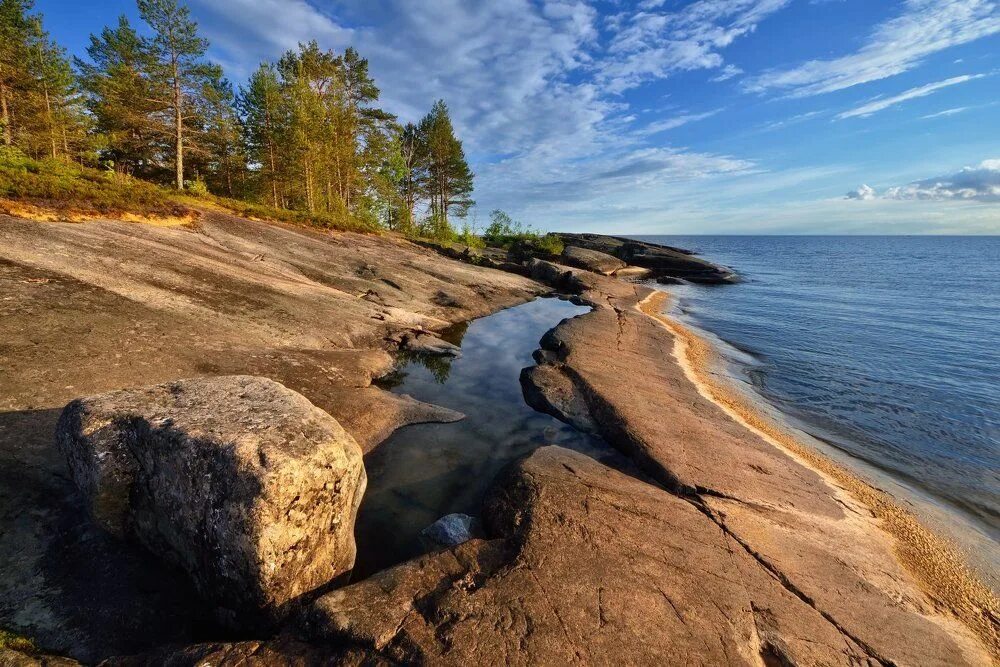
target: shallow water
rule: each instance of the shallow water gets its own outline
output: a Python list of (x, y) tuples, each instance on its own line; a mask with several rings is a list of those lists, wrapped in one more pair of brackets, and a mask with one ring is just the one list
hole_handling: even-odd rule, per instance
[(579, 432), (546, 414), (536, 412), (524, 402), (519, 381), (520, 369), (534, 365), (532, 355), (544, 333), (564, 319), (584, 313), (589, 309), (553, 298), (541, 298), (453, 328), (444, 337), (462, 348), (461, 358), (413, 357), (406, 359), (398, 372), (386, 380), (392, 391), (463, 412), (467, 417), (458, 423), (413, 425), (400, 429), (364, 458), (369, 482), (356, 525), (358, 555), (354, 578), (358, 580), (376, 571), (426, 552), (419, 532), (445, 514), (459, 512), (478, 516), (483, 498), (496, 474), (506, 465), (544, 444), (558, 444), (607, 461), (615, 456), (601, 440)]
[(670, 289), (679, 299), (682, 317), (742, 351), (731, 356), (740, 364), (742, 377), (769, 402), (796, 419), (811, 434), (881, 470), (938, 503), (959, 511), (994, 541), (1000, 536), (1000, 237), (768, 237), (653, 236), (636, 238), (698, 250), (706, 258), (735, 268), (745, 282), (720, 288), (690, 285)]

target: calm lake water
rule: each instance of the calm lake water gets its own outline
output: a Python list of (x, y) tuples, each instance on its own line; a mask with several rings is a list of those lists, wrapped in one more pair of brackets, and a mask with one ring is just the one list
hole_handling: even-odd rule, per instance
[(548, 415), (537, 412), (525, 404), (519, 380), (521, 368), (535, 365), (532, 355), (544, 333), (564, 319), (590, 310), (555, 298), (541, 298), (453, 328), (442, 337), (462, 347), (461, 358), (417, 357), (407, 359), (396, 374), (382, 383), (398, 393), (464, 412), (467, 419), (451, 424), (424, 424), (402, 427), (364, 459), (369, 481), (356, 524), (358, 555), (354, 580), (427, 551), (419, 532), (445, 514), (459, 512), (475, 516), (480, 513), (481, 502), (497, 473), (506, 465), (541, 446), (551, 443), (577, 450), (610, 463), (620, 458), (601, 440), (582, 433)]
[(684, 286), (669, 289), (678, 296), (684, 318), (742, 351), (734, 354), (743, 377), (769, 402), (793, 418), (811, 434), (966, 515), (996, 541), (1000, 535), (1000, 237), (774, 237), (648, 236), (635, 238), (697, 250), (704, 258), (733, 267), (745, 280), (740, 284), (726, 287)]

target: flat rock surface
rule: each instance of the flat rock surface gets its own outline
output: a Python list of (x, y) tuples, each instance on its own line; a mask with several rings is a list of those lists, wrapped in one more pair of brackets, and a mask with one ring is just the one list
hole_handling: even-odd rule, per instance
[[(975, 635), (937, 605), (896, 558), (891, 540), (864, 505), (826, 478), (737, 423), (697, 390), (673, 356), (677, 340), (660, 321), (639, 309), (651, 290), (581, 270), (535, 260), (528, 268), (537, 279), (576, 295), (594, 311), (565, 321), (542, 339), (541, 370), (525, 374), (538, 405), (575, 423), (589, 425), (641, 467), (629, 476), (567, 449), (543, 447), (502, 474), (481, 513), (487, 537), (429, 554), (322, 596), (276, 640), (191, 645), (192, 619), (167, 571), (155, 578), (83, 528), (63, 499), (66, 486), (49, 456), (53, 396), (78, 396), (80, 384), (118, 381), (126, 374), (170, 374), (197, 363), (203, 375), (245, 364), (262, 368), (336, 417), (341, 396), (356, 396), (385, 363), (371, 353), (379, 340), (406, 332), (441, 329), (433, 321), (476, 314), (470, 304), (508, 305), (541, 288), (534, 282), (452, 262), (386, 239), (337, 235), (342, 252), (306, 233), (207, 217), (200, 230), (134, 231), (126, 225), (97, 233), (82, 224), (64, 234), (20, 230), (15, 241), (0, 223), (3, 279), (14, 299), (0, 303), (16, 320), (0, 320), (5, 368), (17, 368), (0, 437), (10, 444), (0, 449), (0, 492), (34, 514), (4, 511), (2, 527), (31, 548), (19, 550), (5, 532), (0, 547), (2, 620), (27, 619), (53, 643), (110, 646), (107, 626), (133, 628), (145, 643), (118, 641), (117, 654), (142, 653), (156, 640), (178, 642), (127, 664), (368, 664), (411, 662), (435, 664), (920, 664), (991, 664), (991, 655)], [(81, 252), (116, 277), (158, 274), (173, 263), (146, 264), (137, 247), (164, 250), (162, 232), (184, 243), (164, 256), (194, 272), (161, 295), (152, 281), (126, 299), (103, 286), (108, 279), (75, 260)], [(277, 266), (258, 269), (268, 276), (261, 307), (241, 302), (246, 281), (258, 281), (255, 256), (290, 248)], [(365, 398), (348, 411), (359, 430), (378, 399)], [(56, 300), (31, 301), (40, 287), (69, 290)], [(228, 296), (206, 310), (196, 306), (214, 288)], [(166, 314), (150, 333), (143, 328), (149, 307)], [(376, 443), (392, 418), (356, 437)], [(75, 370), (92, 348), (97, 376)], [(206, 266), (227, 276), (214, 283), (195, 273)], [(226, 287), (231, 264), (239, 270), (240, 289)], [(246, 247), (246, 259), (226, 263), (222, 257)], [(23, 371), (9, 360), (21, 352), (29, 362)], [(100, 598), (104, 605), (80, 602), (85, 594)], [(614, 248), (634, 259), (648, 252)], [(330, 349), (341, 351), (344, 358), (325, 360)]]
[(486, 519), (499, 539), (473, 542), (399, 566), (319, 599), (303, 625), (310, 639), (361, 647), (384, 659), (433, 664), (713, 664), (758, 664), (762, 658), (782, 657), (797, 664), (867, 664), (871, 657), (820, 613), (790, 593), (696, 503), (610, 469), (580, 454), (554, 446), (538, 450), (508, 473), (487, 503)]
[(371, 379), (392, 370), (390, 351), (408, 331), (433, 331), (528, 300), (545, 288), (521, 276), (462, 264), (397, 238), (322, 232), (208, 212), (190, 227), (165, 227), (109, 221), (76, 224), (32, 222), (0, 215), (0, 627), (32, 637), (41, 648), (94, 662), (110, 654), (137, 653), (166, 642), (189, 642), (213, 626), (197, 614), (201, 606), (182, 572), (152, 564), (144, 549), (115, 541), (87, 520), (53, 439), (61, 407), (76, 397), (198, 376), (245, 374), (269, 377), (298, 392), (338, 420), (366, 452), (402, 424), (460, 417), (371, 386)]
[(571, 245), (566, 245), (562, 254), (562, 261), (567, 264), (592, 271), (597, 273), (610, 274), (626, 267), (626, 263), (615, 256), (594, 250)]
[[(751, 558), (739, 570), (773, 578), (792, 596), (755, 618), (758, 626), (784, 617), (794, 619), (802, 602), (816, 611), (873, 660), (901, 664), (986, 664), (989, 655), (971, 631), (948, 615), (936, 612), (936, 604), (895, 556), (892, 538), (882, 531), (869, 510), (841, 488), (733, 420), (698, 392), (674, 357), (674, 335), (659, 322), (637, 307), (652, 291), (585, 272), (570, 272), (540, 263), (533, 268), (539, 276), (559, 275), (562, 284), (575, 284), (583, 297), (594, 305), (594, 311), (564, 322), (543, 339), (552, 372), (563, 373), (579, 396), (571, 402), (566, 397), (568, 387), (549, 378), (536, 388), (558, 387), (550, 406), (585, 403), (602, 436), (637, 461), (648, 474), (677, 496), (695, 501)], [(758, 609), (773, 593), (751, 591), (750, 604)], [(788, 636), (771, 644), (780, 656)], [(579, 420), (578, 407), (566, 420)]]

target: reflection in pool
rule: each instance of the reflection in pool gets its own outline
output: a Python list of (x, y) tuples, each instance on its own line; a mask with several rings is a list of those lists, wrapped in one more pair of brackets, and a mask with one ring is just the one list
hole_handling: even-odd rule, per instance
[(359, 512), (356, 530), (358, 553), (355, 580), (424, 552), (419, 532), (445, 514), (456, 512), (479, 515), (481, 502), (495, 475), (508, 463), (545, 444), (556, 444), (604, 459), (615, 456), (602, 440), (579, 432), (548, 415), (534, 411), (524, 401), (519, 382), (520, 369), (534, 364), (532, 357), (542, 335), (563, 319), (585, 313), (589, 309), (553, 298), (541, 298), (453, 328), (442, 337), (463, 348), (459, 359), (436, 357), (405, 357), (398, 371), (387, 377), (382, 385), (392, 391), (464, 412), (467, 418), (454, 424), (423, 424), (401, 428), (365, 458), (369, 484)]

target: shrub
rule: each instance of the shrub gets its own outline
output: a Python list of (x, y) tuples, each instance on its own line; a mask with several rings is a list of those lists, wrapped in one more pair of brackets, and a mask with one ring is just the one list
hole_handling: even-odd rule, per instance
[(185, 190), (193, 196), (202, 198), (210, 195), (209, 190), (204, 180), (200, 178), (196, 178), (195, 180), (185, 182)]
[(552, 234), (543, 233), (514, 220), (504, 211), (498, 209), (491, 212), (491, 222), (483, 234), (483, 239), (487, 245), (501, 248), (517, 253), (531, 255), (535, 254), (552, 255), (558, 255), (562, 253), (564, 245), (559, 237)]

